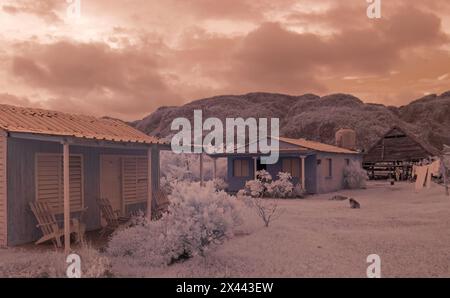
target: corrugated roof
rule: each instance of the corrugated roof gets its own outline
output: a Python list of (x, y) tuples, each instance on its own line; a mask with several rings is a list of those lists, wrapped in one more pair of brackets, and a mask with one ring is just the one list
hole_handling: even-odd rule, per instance
[(6, 131), (11, 132), (27, 133), (75, 137), (80, 138), (118, 142), (151, 143), (165, 143), (156, 137), (149, 136), (119, 120), (108, 118), (96, 118), (91, 116), (71, 114), (41, 109), (19, 107), (8, 105), (0, 104), (0, 128)]
[(355, 151), (340, 147), (326, 144), (314, 141), (312, 141), (304, 139), (294, 139), (282, 137), (280, 137), (279, 140), (288, 143), (310, 149), (322, 152), (336, 153), (355, 154), (360, 154), (356, 151)]

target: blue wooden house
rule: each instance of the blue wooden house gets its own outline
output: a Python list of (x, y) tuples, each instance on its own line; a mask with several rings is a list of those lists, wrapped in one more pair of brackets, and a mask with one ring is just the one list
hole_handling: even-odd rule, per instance
[(307, 193), (311, 194), (332, 192), (342, 189), (344, 185), (343, 178), (344, 167), (353, 161), (362, 164), (362, 154), (356, 151), (344, 148), (303, 139), (279, 138), (279, 158), (277, 163), (273, 164), (262, 164), (260, 160), (262, 154), (258, 153), (233, 153), (215, 154), (211, 157), (227, 157), (227, 180), (230, 192), (236, 192), (244, 188), (246, 182), (255, 179), (255, 172), (261, 170), (267, 170), (275, 180), (278, 172), (286, 172), (291, 174), (294, 184), (301, 184)]
[(114, 209), (125, 215), (137, 209), (149, 210), (154, 203), (153, 193), (159, 186), (159, 150), (166, 145), (158, 139), (147, 135), (118, 120), (63, 113), (38, 109), (23, 108), (0, 104), (0, 246), (12, 246), (35, 241), (42, 235), (36, 226), (37, 222), (30, 209), (29, 202), (46, 202), (66, 225), (71, 215), (82, 210), (86, 210), (85, 218), (87, 230), (94, 230), (101, 227), (101, 216), (96, 201), (100, 197), (109, 199)]

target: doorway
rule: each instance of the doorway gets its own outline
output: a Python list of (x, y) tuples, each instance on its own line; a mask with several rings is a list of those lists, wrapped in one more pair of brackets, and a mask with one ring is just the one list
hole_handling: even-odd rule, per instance
[(112, 206), (113, 210), (119, 210), (122, 216), (124, 212), (122, 196), (122, 178), (121, 176), (122, 160), (120, 156), (110, 155), (101, 155), (100, 170), (100, 194), (102, 198), (108, 198)]
[(257, 171), (261, 171), (263, 170), (267, 171), (267, 164), (263, 164), (262, 165), (261, 160), (259, 157), (257, 160)]

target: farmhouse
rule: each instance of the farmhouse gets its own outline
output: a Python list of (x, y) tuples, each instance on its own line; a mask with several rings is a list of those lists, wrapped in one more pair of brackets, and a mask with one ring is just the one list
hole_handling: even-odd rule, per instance
[(276, 177), (279, 172), (286, 172), (290, 173), (295, 184), (301, 184), (306, 191), (311, 194), (332, 192), (342, 189), (344, 185), (343, 177), (344, 167), (353, 162), (362, 163), (362, 156), (359, 152), (345, 148), (321, 143), (304, 139), (281, 138), (278, 138), (279, 144), (278, 152), (279, 156), (278, 162), (274, 164), (265, 164), (261, 163), (261, 153), (236, 153), (213, 154), (212, 157), (226, 157), (228, 162), (227, 177), (230, 192), (236, 192), (244, 188), (246, 182), (255, 179), (256, 172), (264, 169), (270, 173), (272, 177)]
[(405, 128), (394, 126), (387, 132), (368, 150), (363, 159), (363, 166), (369, 172), (369, 177), (373, 179), (378, 178), (385, 178), (393, 174), (396, 170), (402, 173), (402, 178), (406, 179), (412, 175), (412, 168), (413, 164), (428, 158), (440, 155), (439, 151), (425, 142), (417, 138)]
[(159, 184), (159, 150), (165, 145), (159, 139), (148, 136), (118, 120), (70, 114), (39, 109), (23, 108), (0, 104), (0, 246), (12, 246), (35, 241), (41, 236), (41, 231), (37, 227), (37, 222), (30, 209), (30, 202), (46, 202), (62, 222), (67, 224), (71, 217), (85, 209), (84, 217), (87, 231), (101, 228), (100, 212), (96, 202), (98, 198), (108, 198), (115, 209), (124, 215), (141, 208), (150, 212), (152, 204), (148, 204)]

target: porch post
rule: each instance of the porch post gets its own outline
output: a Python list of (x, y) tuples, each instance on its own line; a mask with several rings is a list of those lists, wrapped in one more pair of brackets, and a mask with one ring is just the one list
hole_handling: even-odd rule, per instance
[(213, 159), (213, 178), (216, 179), (217, 177), (217, 159), (215, 156)]
[(200, 185), (203, 186), (204, 184), (203, 169), (203, 153), (200, 153), (200, 158), (199, 156), (200, 160)]
[(254, 163), (254, 180), (258, 179), (257, 178), (257, 157), (253, 157)]
[(301, 183), (303, 190), (306, 190), (305, 179), (305, 156), (301, 156)]
[(147, 218), (150, 222), (151, 221), (152, 217), (152, 203), (153, 193), (152, 166), (152, 147), (149, 147), (147, 151), (147, 172), (148, 170), (147, 179), (148, 183), (147, 184)]
[(69, 159), (69, 145), (66, 141), (63, 144), (63, 174), (64, 206), (64, 241), (65, 253), (69, 253), (71, 248), (70, 247), (70, 197), (69, 164), (70, 160)]

